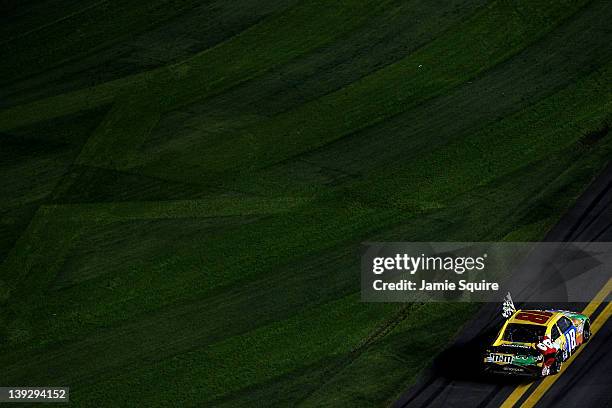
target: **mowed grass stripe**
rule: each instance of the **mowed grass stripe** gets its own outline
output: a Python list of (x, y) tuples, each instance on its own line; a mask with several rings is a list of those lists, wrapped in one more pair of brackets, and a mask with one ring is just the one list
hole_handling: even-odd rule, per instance
[[(4, 100), (0, 102), (0, 106), (6, 107), (24, 104), (54, 95), (58, 95), (130, 76), (178, 62), (223, 42), (241, 32), (271, 16), (289, 8), (299, 0), (269, 0), (265, 1), (249, 0), (241, 0), (237, 2), (228, 2), (220, 0), (211, 0), (204, 2), (200, 2), (176, 15), (168, 14), (168, 19), (148, 28), (143, 32), (138, 32), (140, 27), (131, 30), (137, 34), (128, 38), (120, 36), (102, 48), (51, 68), (40, 66), (41, 73), (5, 85), (2, 89)], [(98, 44), (81, 30), (87, 44), (95, 48)], [(137, 12), (143, 12), (136, 3)], [(97, 28), (90, 25), (85, 28)], [(38, 48), (36, 44), (31, 48)]]
[[(239, 116), (253, 115), (268, 117), (288, 110), (337, 90), (383, 67), (398, 61), (434, 39), (442, 33), (473, 14), (486, 5), (489, 0), (456, 0), (446, 1), (416, 0), (410, 1), (394, 0), (379, 14), (371, 17), (366, 23), (329, 44), (273, 69), (263, 75), (231, 88), (217, 96), (189, 106), (188, 113), (208, 113), (234, 119)], [(185, 119), (185, 110), (180, 110), (176, 112), (176, 122), (172, 121), (173, 116), (169, 116), (167, 126), (177, 130)]]
[[(246, 158), (252, 148), (259, 153), (250, 157), (257, 166), (268, 164), (281, 158), (313, 148), (361, 128), (383, 120), (463, 82), (509, 57), (554, 27), (559, 21), (575, 12), (584, 2), (573, 2), (566, 4), (555, 2), (521, 2), (511, 5), (506, 2), (496, 2), (473, 18), (402, 60), (326, 97), (273, 119), (267, 126), (254, 130), (256, 137), (248, 136), (230, 143), (246, 147), (236, 152)], [(222, 168), (233, 162), (228, 155), (230, 142), (208, 152), (210, 163)], [(527, 7), (531, 20), (525, 25), (522, 16), (515, 11), (514, 7)]]
[[(80, 4), (76, 5), (70, 1), (63, 4), (56, 3), (56, 7), (51, 8), (55, 12), (61, 12), (55, 18), (51, 15), (44, 15), (45, 19), (36, 24), (36, 19), (28, 18), (21, 28), (17, 28), (21, 22), (17, 15), (12, 18), (15, 20), (2, 26), (2, 30), (8, 34), (8, 38), (0, 41), (0, 48), (4, 48), (5, 44), (13, 42), (54, 25), (68, 20), (73, 17), (86, 12), (99, 6), (108, 4), (110, 0), (99, 0), (93, 1), (89, 4)], [(36, 8), (22, 14), (35, 14)], [(70, 11), (73, 6), (74, 10)]]
[(54, 24), (49, 24), (30, 31), (19, 37), (14, 38), (0, 45), (0, 54), (5, 62), (0, 69), (0, 84), (3, 85), (34, 74), (41, 71), (95, 52), (124, 37), (142, 32), (164, 21), (197, 4), (195, 0), (164, 0), (146, 1), (138, 0), (127, 3), (114, 0), (94, 3), (89, 6), (84, 6), (71, 15), (65, 15)]
[[(63, 319), (74, 330), (89, 330), (89, 322), (83, 325), (70, 319), (62, 305), (76, 303), (82, 316), (91, 316), (85, 320), (96, 325), (104, 321), (103, 326), (109, 326), (132, 316), (156, 310), (165, 305), (180, 301), (194, 300), (227, 285), (238, 285), (267, 273), (272, 273), (297, 257), (306, 256), (302, 252), (307, 244), (309, 253), (316, 253), (334, 247), (348, 239), (356, 245), (353, 237), (361, 235), (372, 227), (370, 222), (396, 216), (390, 213), (355, 207), (338, 208), (320, 207), (315, 206), (283, 215), (270, 216), (234, 227), (220, 228), (215, 235), (186, 235), (181, 242), (170, 242), (153, 257), (133, 265), (128, 264), (109, 271), (98, 279), (90, 280), (60, 291), (48, 293), (46, 298), (41, 299), (41, 306), (55, 304), (59, 307), (54, 324), (60, 327)], [(30, 271), (28, 282), (35, 281), (49, 285), (55, 277), (55, 272), (41, 267)], [(62, 331), (51, 330), (40, 334), (46, 337), (63, 336)], [(108, 281), (130, 282), (125, 285), (120, 284), (108, 291)], [(140, 230), (135, 239), (146, 232), (147, 224), (141, 224)], [(123, 242), (117, 253), (129, 253)], [(119, 227), (116, 223), (108, 225), (109, 231)], [(23, 291), (28, 289), (27, 281), (22, 280)], [(23, 262), (34, 258), (37, 254), (31, 254)], [(23, 270), (17, 258), (17, 271)], [(335, 218), (351, 222), (333, 222)], [(87, 234), (87, 228), (83, 228), (81, 234)], [(157, 240), (164, 240), (164, 236), (157, 236)], [(133, 242), (134, 247), (138, 247), (139, 243)], [(131, 225), (138, 227), (134, 220)], [(64, 245), (60, 240), (56, 245)]]
[[(113, 378), (95, 386), (84, 387), (78, 401), (87, 406), (103, 396), (94, 390), (102, 390), (105, 384), (114, 388), (118, 386), (127, 389), (135, 386), (149, 388), (164, 387), (166, 397), (161, 401), (152, 395), (146, 399), (146, 405), (162, 406), (170, 402), (174, 382), (188, 381), (195, 376), (199, 378), (197, 386), (180, 398), (186, 404), (205, 403), (266, 379), (287, 373), (294, 369), (295, 360), (301, 360), (303, 366), (316, 355), (324, 359), (333, 359), (346, 353), (382, 321), (381, 305), (361, 305), (356, 308), (358, 295), (353, 295), (297, 314), (288, 319), (275, 322), (239, 336), (235, 336), (205, 348), (199, 348), (166, 361), (157, 370), (149, 368)], [(293, 341), (298, 336), (302, 338), (301, 346)], [(387, 305), (387, 310), (396, 307)], [(158, 377), (159, 371), (166, 373)], [(345, 322), (339, 327), (338, 321)]]
[[(590, 4), (573, 19), (555, 30), (530, 47), (472, 81), (381, 123), (344, 137), (298, 157), (311, 164), (309, 172), (314, 172), (318, 166), (326, 166), (333, 162), (332, 168), (350, 174), (360, 174), (395, 161), (411, 159), (455, 139), (472, 134), (496, 121), (521, 111), (598, 69), (612, 58), (612, 48), (608, 46), (605, 31), (612, 16), (612, 8), (607, 1), (597, 1)], [(266, 176), (273, 177), (283, 172), (288, 173), (296, 161), (288, 161), (265, 172)], [(309, 181), (307, 171), (302, 171), (304, 183)], [(573, 61), (571, 65), (563, 64), (569, 60)], [(562, 65), (563, 69), (550, 69)]]
[[(328, 154), (324, 149), (304, 158), (307, 163), (311, 161), (315, 170), (318, 163), (328, 163), (333, 157), (338, 164), (331, 167), (338, 170), (360, 175), (352, 178), (347, 177), (337, 189), (356, 198), (361, 197), (372, 205), (376, 202), (383, 207), (394, 206), (417, 212), (424, 208), (441, 208), (452, 202), (454, 196), (512, 171), (529, 163), (549, 158), (551, 153), (561, 151), (575, 143), (586, 134), (600, 130), (610, 121), (611, 109), (611, 95), (602, 84), (612, 72), (611, 63), (607, 62), (589, 75), (583, 77), (552, 94), (494, 123), (475, 129), (469, 128), (449, 135), (441, 140), (436, 140), (437, 134), (424, 131), (423, 142), (427, 144), (420, 149), (412, 134), (404, 135), (405, 141), (397, 134), (397, 128), (386, 129), (399, 140), (381, 146), (375, 145), (366, 150), (369, 154), (361, 156), (353, 152), (361, 147), (348, 143), (337, 149), (330, 149)], [(267, 191), (277, 185), (296, 185), (292, 178), (302, 163), (288, 162), (257, 174), (259, 184), (254, 186), (245, 181), (237, 183), (234, 187), (257, 193), (260, 188)], [(414, 150), (402, 149), (401, 146), (413, 144)], [(306, 183), (294, 188), (309, 188)], [(443, 116), (445, 112), (442, 106), (438, 114)], [(367, 170), (364, 175), (359, 174), (361, 169)], [(393, 151), (390, 155), (385, 149)], [(490, 146), (500, 147), (493, 150)]]
[[(508, 58), (542, 36), (562, 20), (580, 8), (576, 3), (573, 8), (562, 5), (527, 5), (536, 17), (528, 21), (534, 25), (522, 26), (522, 17), (513, 7), (503, 2), (493, 4), (455, 29), (449, 31), (430, 44), (398, 62), (390, 65), (338, 91), (240, 131), (220, 137), (214, 134), (191, 144), (188, 153), (171, 149), (156, 155), (131, 153), (129, 166), (159, 177), (164, 170), (158, 163), (185, 162), (184, 168), (177, 172), (178, 177), (193, 177), (195, 172), (209, 173), (212, 180), (225, 171), (263, 167), (320, 146), (386, 119), (427, 100)], [(117, 157), (125, 156), (125, 150), (116, 149)], [(505, 26), (509, 33), (499, 28)]]
[(545, 158), (575, 143), (587, 134), (606, 127), (612, 116), (612, 94), (602, 85), (612, 73), (612, 61), (600, 69), (541, 101), (496, 123), (479, 130), (473, 134), (467, 134), (440, 148), (406, 161), (397, 161), (368, 174), (366, 179), (346, 188), (362, 191), (376, 191), (399, 205), (415, 200), (429, 202), (450, 202), (456, 194), (486, 183), (525, 165)]
[[(470, 21), (466, 32), (457, 37), (451, 33), (442, 37), (430, 46), (401, 62), (390, 66), (349, 87), (350, 92), (339, 91), (327, 97), (299, 109), (297, 113), (276, 119), (271, 126), (264, 127), (259, 134), (265, 134), (266, 138), (254, 136), (250, 133), (236, 140), (229, 140), (219, 146), (210, 146), (202, 153), (206, 169), (215, 170), (226, 167), (228, 163), (276, 160), (277, 153), (286, 154), (292, 152), (273, 152), (281, 145), (296, 147), (312, 148), (312, 143), (321, 144), (320, 136), (339, 138), (348, 126), (354, 130), (353, 120), (346, 115), (365, 113), (360, 126), (370, 124), (373, 116), (378, 121), (397, 112), (410, 98), (414, 104), (420, 98), (425, 99), (466, 79), (467, 70), (462, 64), (469, 64), (475, 73), (496, 62), (495, 50), (501, 49), (506, 50), (506, 44), (519, 43), (498, 57), (499, 61), (522, 47), (540, 31), (540, 35), (556, 23), (556, 19), (571, 14), (576, 8), (556, 4), (535, 6), (533, 22), (534, 26), (523, 27), (519, 25), (521, 17), (506, 4), (497, 4)], [(195, 97), (203, 97), (208, 91), (217, 87), (197, 80), (202, 69), (209, 70), (209, 66), (201, 64), (203, 58), (195, 58), (186, 63), (177, 65), (172, 72), (177, 77), (166, 86), (162, 75), (149, 74), (146, 93), (138, 98), (146, 106), (150, 106), (152, 100), (164, 105), (154, 110), (178, 107)], [(122, 139), (125, 145), (116, 146), (115, 156), (124, 157), (142, 142), (146, 134), (140, 138)], [(95, 151), (107, 138), (110, 143), (118, 138), (109, 137), (108, 132), (100, 131), (100, 139), (95, 136), (91, 142), (93, 148), (86, 147), (85, 152)], [(451, 62), (448, 67), (436, 72), (436, 61), (441, 51)], [(119, 123), (111, 118), (115, 132), (121, 133), (133, 122), (129, 118)], [(239, 47), (252, 48), (251, 44), (244, 44), (243, 38), (258, 35), (249, 30), (236, 38)], [(418, 65), (424, 65), (433, 69), (424, 79), (418, 77)], [(219, 46), (209, 51), (208, 56), (215, 59), (215, 51), (219, 49), (222, 59), (226, 47)], [(359, 108), (338, 105), (350, 103), (356, 99), (367, 105)], [(484, 45), (480, 40), (490, 32), (498, 34)], [(145, 122), (158, 118), (156, 113), (152, 116), (143, 115), (139, 120)], [(453, 70), (461, 69), (463, 76), (448, 78)], [(311, 129), (313, 122), (304, 122), (304, 118), (318, 118), (316, 127)], [(337, 109), (344, 118), (339, 120), (336, 115), (328, 116)], [(252, 64), (252, 58), (248, 53), (240, 57)], [(416, 84), (405, 80), (406, 76), (414, 76)], [(506, 34), (498, 28), (505, 26), (512, 30)], [(567, 14), (555, 15), (555, 6)], [(132, 100), (129, 105), (133, 110), (139, 103)], [(377, 99), (374, 94), (385, 95), (383, 100)], [(128, 91), (133, 98), (141, 85), (137, 85), (133, 95)], [(506, 18), (508, 13), (514, 16), (515, 21)], [(270, 138), (271, 133), (284, 142)], [(232, 74), (225, 73), (222, 82)], [(316, 129), (325, 129), (324, 136)], [(145, 123), (141, 128), (150, 129)], [(246, 73), (239, 69), (241, 77)], [(97, 157), (89, 152), (88, 157)], [(218, 77), (211, 71), (212, 78)], [(197, 91), (205, 94), (196, 96)], [(460, 49), (460, 55), (453, 55)], [(234, 153), (228, 157), (228, 150)]]
[(65, 115), (110, 103), (119, 92), (138, 101), (146, 104), (154, 100), (165, 110), (178, 107), (194, 100), (203, 98), (253, 77), (271, 68), (327, 43), (365, 22), (369, 16), (378, 12), (389, 0), (378, 2), (371, 0), (346, 0), (329, 3), (319, 0), (309, 0), (269, 18), (234, 37), (216, 46), (179, 63), (151, 71), (123, 78), (93, 87), (46, 99), (21, 106), (10, 108), (0, 113), (0, 130), (4, 131), (30, 123)]
[[(402, 60), (380, 70), (345, 88), (272, 119), (268, 122), (249, 130), (239, 137), (227, 138), (206, 148), (202, 153), (206, 170), (216, 171), (250, 166), (257, 167), (265, 166), (310, 149), (315, 148), (356, 130), (384, 120), (464, 82), (513, 55), (543, 35), (583, 6), (587, 2), (566, 2), (550, 1), (534, 3), (525, 1), (517, 4), (505, 2), (495, 2), (474, 17)], [(516, 8), (524, 8), (531, 16), (526, 22)]]
[[(35, 353), (37, 363), (29, 364), (19, 363), (18, 353), (8, 353), (1, 357), (5, 375), (15, 381), (24, 376), (47, 382), (46, 372), (39, 372), (37, 364), (52, 364), (58, 367), (71, 361), (72, 371), (64, 373), (63, 381), (73, 382), (81, 375), (86, 376), (79, 383), (94, 379), (92, 375), (118, 366), (131, 365), (136, 355), (145, 355), (154, 351), (160, 360), (191, 349), (194, 343), (204, 346), (292, 315), (301, 310), (311, 308), (354, 292), (355, 288), (344, 288), (352, 274), (349, 264), (353, 266), (354, 262), (347, 254), (353, 252), (352, 245), (345, 245), (342, 251), (331, 253), (324, 251), (313, 257), (276, 267), (274, 271), (270, 270), (265, 277), (255, 280), (243, 279), (240, 284), (230, 282), (204, 296), (190, 297), (183, 287), (179, 302), (158, 307), (143, 314), (134, 314), (134, 310), (125, 310), (125, 304), (109, 300), (107, 287), (105, 296), (99, 298), (94, 286), (87, 284), (81, 286), (79, 291), (71, 289), (63, 292), (51, 293), (43, 307), (32, 312), (40, 317), (37, 328), (46, 341), (55, 343), (59, 340), (63, 347), (56, 349), (38, 345), (33, 348), (15, 344), (21, 352)], [(104, 318), (97, 312), (89, 308), (92, 301), (107, 310), (109, 319), (103, 330), (90, 331), (91, 326), (76, 327), (78, 317), (92, 317), (98, 313), (95, 319)], [(90, 359), (82, 353), (102, 356), (104, 349), (111, 345), (118, 347), (119, 342), (121, 352), (98, 363), (96, 373), (92, 373), (90, 367), (77, 363)], [(339, 268), (333, 279), (336, 283), (328, 282), (329, 287), (321, 288), (316, 281), (316, 275), (323, 279), (329, 275), (330, 268)], [(148, 338), (148, 344), (131, 343), (132, 334)], [(159, 299), (153, 299), (153, 305), (160, 305)], [(203, 319), (207, 321), (205, 325), (197, 324)], [(230, 268), (238, 266), (226, 263), (226, 267)], [(295, 274), (297, 268), (304, 272)], [(196, 286), (204, 282), (193, 282)], [(200, 268), (208, 266), (200, 263)], [(52, 314), (57, 317), (47, 318)], [(172, 262), (167, 267), (172, 268)]]
[(110, 223), (123, 221), (186, 218), (207, 218), (272, 214), (285, 211), (308, 201), (302, 198), (275, 198), (223, 197), (204, 200), (164, 201), (145, 203), (119, 203), (97, 204), (57, 205), (40, 207), (28, 227), (21, 236), (0, 267), (0, 300), (3, 304), (8, 301), (12, 291), (22, 286), (23, 280), (28, 279), (24, 289), (29, 292), (45, 289), (55, 276), (71, 247), (72, 242), (94, 225), (98, 226)]

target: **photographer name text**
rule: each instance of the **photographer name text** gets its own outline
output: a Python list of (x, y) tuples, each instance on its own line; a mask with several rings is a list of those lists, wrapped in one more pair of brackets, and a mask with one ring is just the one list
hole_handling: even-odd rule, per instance
[(463, 291), (473, 292), (482, 291), (498, 291), (500, 287), (498, 282), (490, 282), (483, 280), (476, 282), (471, 282), (463, 279), (456, 282), (452, 282), (447, 280), (434, 282), (423, 280), (419, 282), (403, 279), (396, 282), (385, 282), (382, 280), (378, 279), (373, 281), (373, 288), (377, 291), (423, 291), (432, 292)]

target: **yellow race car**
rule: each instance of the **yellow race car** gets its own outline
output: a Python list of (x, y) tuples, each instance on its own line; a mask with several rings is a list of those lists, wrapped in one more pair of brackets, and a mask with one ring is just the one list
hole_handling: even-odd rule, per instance
[(505, 299), (502, 314), (506, 320), (493, 343), (486, 349), (483, 362), (484, 372), (538, 377), (558, 373), (562, 365), (578, 347), (588, 341), (591, 334), (589, 317), (583, 314), (562, 310), (515, 310), (509, 293)]

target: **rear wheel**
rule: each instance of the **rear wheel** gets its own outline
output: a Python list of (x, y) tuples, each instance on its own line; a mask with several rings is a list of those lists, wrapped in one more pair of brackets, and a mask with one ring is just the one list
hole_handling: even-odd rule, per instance
[(560, 372), (562, 367), (563, 361), (563, 356), (560, 352), (555, 359), (555, 361), (550, 368), (550, 374), (556, 374)]

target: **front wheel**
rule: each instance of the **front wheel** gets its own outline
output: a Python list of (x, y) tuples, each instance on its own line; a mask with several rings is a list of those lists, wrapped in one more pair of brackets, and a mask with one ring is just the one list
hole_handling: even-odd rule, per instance
[(587, 343), (592, 335), (589, 321), (588, 320), (584, 323), (583, 334), (583, 344)]

